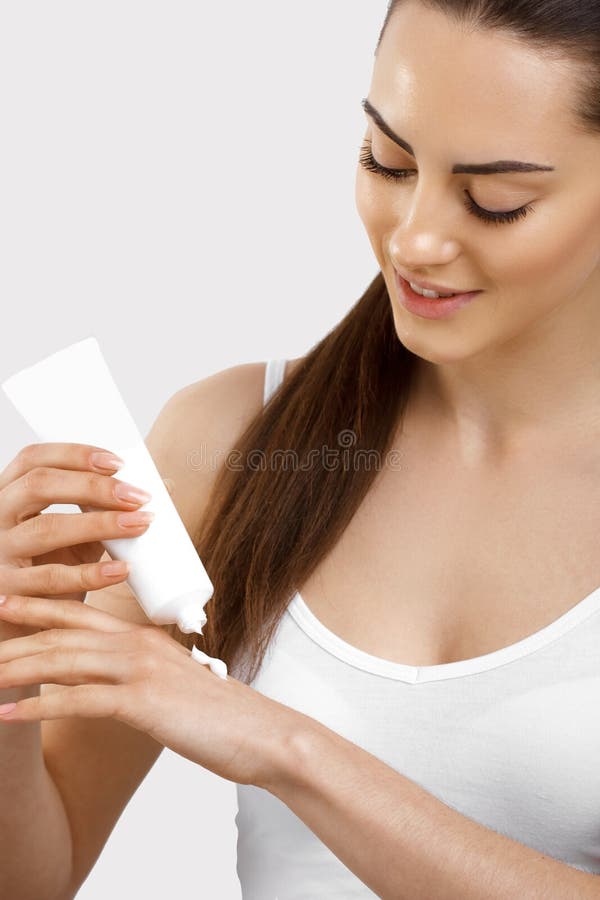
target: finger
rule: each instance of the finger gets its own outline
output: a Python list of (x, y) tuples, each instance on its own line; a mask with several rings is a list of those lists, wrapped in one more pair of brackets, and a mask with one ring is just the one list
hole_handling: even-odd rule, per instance
[(129, 524), (141, 519), (148, 511), (119, 511), (99, 511), (84, 513), (47, 513), (35, 516), (16, 525), (2, 535), (3, 553), (12, 558), (35, 557), (58, 548), (74, 546), (92, 541), (103, 541), (120, 538), (138, 536), (148, 529), (150, 523)]
[(118, 466), (106, 467), (98, 467), (92, 460), (92, 453), (107, 453), (111, 456), (115, 455), (112, 451), (92, 445), (75, 443), (53, 442), (32, 443), (22, 448), (16, 456), (0, 473), (0, 490), (4, 489), (8, 484), (24, 475), (27, 471), (39, 466), (48, 466), (63, 469), (99, 472), (104, 474), (118, 470)]
[(4, 602), (0, 604), (0, 619), (41, 628), (85, 628), (108, 632), (132, 631), (142, 627), (146, 627), (118, 617), (76, 600), (50, 599), (9, 594)]
[(125, 637), (122, 633), (116, 634), (85, 629), (47, 629), (33, 634), (4, 640), (0, 642), (0, 666), (15, 659), (31, 656), (48, 651), (51, 647), (112, 651), (122, 648), (123, 644), (118, 641), (119, 637)]
[[(173, 479), (167, 478), (162, 479), (169, 494), (172, 495), (174, 490), (175, 483)], [(79, 506), (82, 512), (93, 511), (98, 508), (92, 505), (79, 503)]]
[(129, 572), (129, 566), (124, 560), (121, 564), (121, 571), (111, 575), (105, 569), (105, 565), (113, 565), (121, 561), (103, 561), (78, 565), (70, 565), (54, 563), (28, 567), (4, 566), (0, 567), (2, 584), (2, 590), (6, 593), (28, 596), (51, 596), (57, 594), (94, 591), (127, 579)]
[(0, 724), (6, 721), (40, 721), (67, 717), (82, 718), (100, 718), (107, 717), (120, 718), (120, 687), (111, 685), (95, 685), (81, 685), (17, 701), (15, 708), (11, 712), (0, 715)]
[(86, 505), (99, 509), (135, 509), (148, 502), (149, 497), (136, 494), (129, 497), (127, 491), (136, 487), (105, 474), (101, 475), (92, 471), (84, 472), (74, 471), (44, 466), (40, 466), (28, 471), (22, 476), (5, 487), (0, 496), (0, 527), (7, 528), (12, 527), (35, 516), (52, 504), (77, 504), (81, 508)]
[(111, 651), (85, 650), (74, 648), (57, 647), (31, 656), (16, 658), (4, 664), (0, 670), (0, 689), (5, 690), (9, 688), (41, 684), (80, 685), (84, 683), (117, 684), (129, 681), (132, 670), (132, 658), (125, 654)]

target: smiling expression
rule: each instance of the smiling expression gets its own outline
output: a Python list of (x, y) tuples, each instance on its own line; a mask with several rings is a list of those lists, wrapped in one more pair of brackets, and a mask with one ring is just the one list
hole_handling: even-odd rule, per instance
[[(390, 294), (397, 333), (401, 341), (416, 354), (434, 362), (460, 361), (493, 348), (515, 348), (559, 328), (565, 340), (579, 329), (600, 328), (600, 136), (583, 132), (576, 118), (573, 97), (583, 70), (567, 58), (543, 56), (538, 50), (501, 33), (469, 30), (414, 0), (406, 0), (392, 16), (377, 55), (365, 108), (367, 126), (356, 176), (356, 204)], [(418, 318), (398, 303), (394, 269), (412, 274), (413, 280), (482, 291), (477, 300), (439, 321)]]

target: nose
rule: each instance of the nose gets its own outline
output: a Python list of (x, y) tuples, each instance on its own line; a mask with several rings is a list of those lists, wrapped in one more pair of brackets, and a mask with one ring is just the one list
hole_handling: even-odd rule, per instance
[(390, 257), (398, 263), (399, 267), (418, 270), (421, 266), (433, 267), (446, 265), (454, 260), (460, 253), (460, 244), (457, 233), (458, 223), (456, 217), (456, 213), (448, 196), (444, 197), (442, 190), (433, 188), (427, 189), (422, 180), (411, 194), (407, 191), (404, 196), (406, 201), (403, 207), (398, 210), (398, 222), (390, 235), (389, 246)]

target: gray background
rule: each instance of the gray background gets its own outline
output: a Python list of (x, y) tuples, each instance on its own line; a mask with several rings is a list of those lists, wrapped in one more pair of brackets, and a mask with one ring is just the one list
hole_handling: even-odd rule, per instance
[[(0, 5), (0, 255), (0, 287), (4, 320), (0, 380), (81, 338), (95, 334), (141, 433), (146, 434), (165, 400), (180, 387), (239, 363), (302, 355), (342, 317), (374, 277), (378, 266), (355, 207), (354, 178), (366, 119), (359, 103), (368, 93), (376, 41), (387, 3), (310, 0), (301, 4), (267, 0), (222, 3), (162, 2), (31, 2)], [(134, 895), (154, 900), (168, 896), (239, 900), (241, 893), (235, 867), (235, 786), (166, 749), (127, 807), (78, 897), (87, 900)], [(1, 469), (35, 437), (1, 391)]]

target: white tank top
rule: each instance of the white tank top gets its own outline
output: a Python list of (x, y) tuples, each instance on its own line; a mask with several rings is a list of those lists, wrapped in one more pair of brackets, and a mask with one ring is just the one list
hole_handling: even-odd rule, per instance
[[(515, 644), (478, 657), (434, 666), (412, 666), (388, 661), (353, 647), (322, 625), (296, 592), (282, 617), (252, 686), (266, 696), (309, 715), (378, 758), (462, 814), (499, 833), (584, 871), (600, 874), (600, 586), (554, 622)], [(349, 900), (376, 897), (285, 804), (261, 788), (237, 784), (237, 870), (244, 900)], [(266, 363), (265, 403), (284, 378), (285, 359)]]

